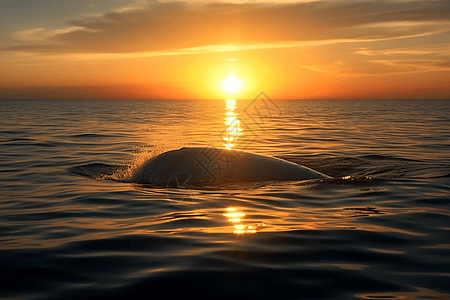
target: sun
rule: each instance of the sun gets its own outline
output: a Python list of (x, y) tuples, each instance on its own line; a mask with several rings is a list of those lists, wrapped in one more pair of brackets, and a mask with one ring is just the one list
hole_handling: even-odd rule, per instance
[(225, 91), (229, 93), (235, 93), (239, 91), (241, 87), (241, 81), (237, 79), (234, 77), (230, 76), (223, 81), (222, 86)]

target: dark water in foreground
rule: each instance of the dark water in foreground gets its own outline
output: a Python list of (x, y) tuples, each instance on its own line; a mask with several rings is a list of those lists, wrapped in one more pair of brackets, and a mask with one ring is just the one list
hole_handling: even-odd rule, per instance
[[(0, 101), (0, 299), (88, 299), (185, 297), (307, 299), (450, 299), (450, 101), (276, 101), (260, 101), (236, 101)], [(244, 150), (285, 159), (310, 167), (334, 177), (333, 179), (286, 182), (239, 183), (203, 188), (173, 188), (137, 184), (129, 181), (135, 169), (156, 154), (181, 147), (210, 145)], [(89, 165), (88, 173), (80, 174), (70, 170)]]

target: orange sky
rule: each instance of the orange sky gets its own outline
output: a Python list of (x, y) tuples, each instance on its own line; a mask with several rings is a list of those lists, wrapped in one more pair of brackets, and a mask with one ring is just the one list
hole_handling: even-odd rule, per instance
[[(54, 7), (51, 1), (17, 1), (6, 1), (0, 16), (2, 30), (0, 34), (0, 99), (181, 99), (254, 98), (262, 91), (274, 99), (450, 99), (450, 3), (446, 1), (374, 1), (243, 2), (213, 2), (99, 1), (61, 2), (61, 7)], [(242, 90), (230, 96), (221, 87), (222, 81), (230, 75), (242, 80)]]

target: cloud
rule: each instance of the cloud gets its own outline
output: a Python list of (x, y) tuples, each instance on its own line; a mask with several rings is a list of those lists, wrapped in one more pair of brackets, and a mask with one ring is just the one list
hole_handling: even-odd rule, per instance
[[(367, 63), (373, 63), (385, 67), (382, 68), (383, 74), (390, 73), (412, 73), (438, 71), (450, 71), (450, 44), (444, 44), (439, 44), (398, 47), (394, 48), (385, 48), (377, 49), (363, 48), (357, 49), (354, 53), (368, 57)], [(381, 69), (377, 68), (371, 68), (374, 69)]]
[(403, 60), (375, 60), (371, 61), (382, 64), (393, 67), (397, 70), (402, 70), (405, 72), (419, 72), (442, 71), (450, 71), (450, 59), (405, 59)]
[(103, 14), (97, 13), (86, 13), (82, 14), (83, 17), (92, 18), (100, 18), (104, 16)]
[(14, 39), (19, 40), (25, 40), (23, 41), (30, 40), (43, 39), (42, 32), (46, 29), (44, 28), (33, 28), (28, 30), (18, 31), (16, 32), (12, 35)]
[(381, 56), (404, 55), (416, 55), (414, 56), (422, 55), (431, 56), (429, 55), (444, 56), (450, 56), (450, 44), (446, 44), (430, 45), (423, 45), (410, 47), (394, 48), (373, 49), (365, 48), (361, 48), (353, 52), (355, 53), (360, 54), (367, 56)]
[(67, 21), (69, 27), (59, 30), (48, 31), (40, 27), (15, 33), (14, 37), (22, 41), (44, 40), (46, 45), (27, 44), (4, 47), (2, 51), (11, 51), (43, 53), (135, 53), (160, 51), (175, 52), (181, 49), (204, 49), (221, 45), (236, 45), (234, 49), (247, 48), (256, 48), (260, 45), (282, 44), (294, 46), (346, 41), (371, 41), (430, 35), (450, 31), (450, 1), (379, 1), (374, 0), (360, 2), (338, 1), (331, 2), (327, 1), (276, 4), (270, 3), (257, 3), (235, 4), (226, 3), (204, 4), (190, 4), (186, 2), (138, 2), (104, 15), (98, 19)]
[(145, 9), (148, 3), (157, 3), (156, 1), (152, 1), (136, 0), (138, 1), (134, 1), (134, 3), (120, 7), (113, 9), (113, 12), (118, 13), (129, 12), (129, 11)]
[(69, 33), (75, 31), (81, 31), (85, 28), (77, 26), (71, 26), (66, 28), (54, 29), (47, 29), (42, 27), (38, 28), (34, 28), (26, 30), (15, 32), (12, 37), (17, 40), (24, 41), (30, 41), (45, 40), (50, 39), (58, 35)]

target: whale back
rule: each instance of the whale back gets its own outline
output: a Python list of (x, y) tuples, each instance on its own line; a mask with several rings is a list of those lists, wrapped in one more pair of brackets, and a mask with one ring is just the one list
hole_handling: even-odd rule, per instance
[(175, 175), (178, 180), (184, 180), (190, 178), (197, 181), (208, 182), (219, 180), (248, 181), (298, 180), (302, 180), (322, 178), (328, 178), (329, 176), (306, 167), (302, 166), (280, 159), (255, 154), (247, 152), (237, 152), (225, 149), (193, 147), (170, 151), (161, 154), (144, 163), (133, 175), (133, 181), (138, 183), (167, 184), (174, 180)]

